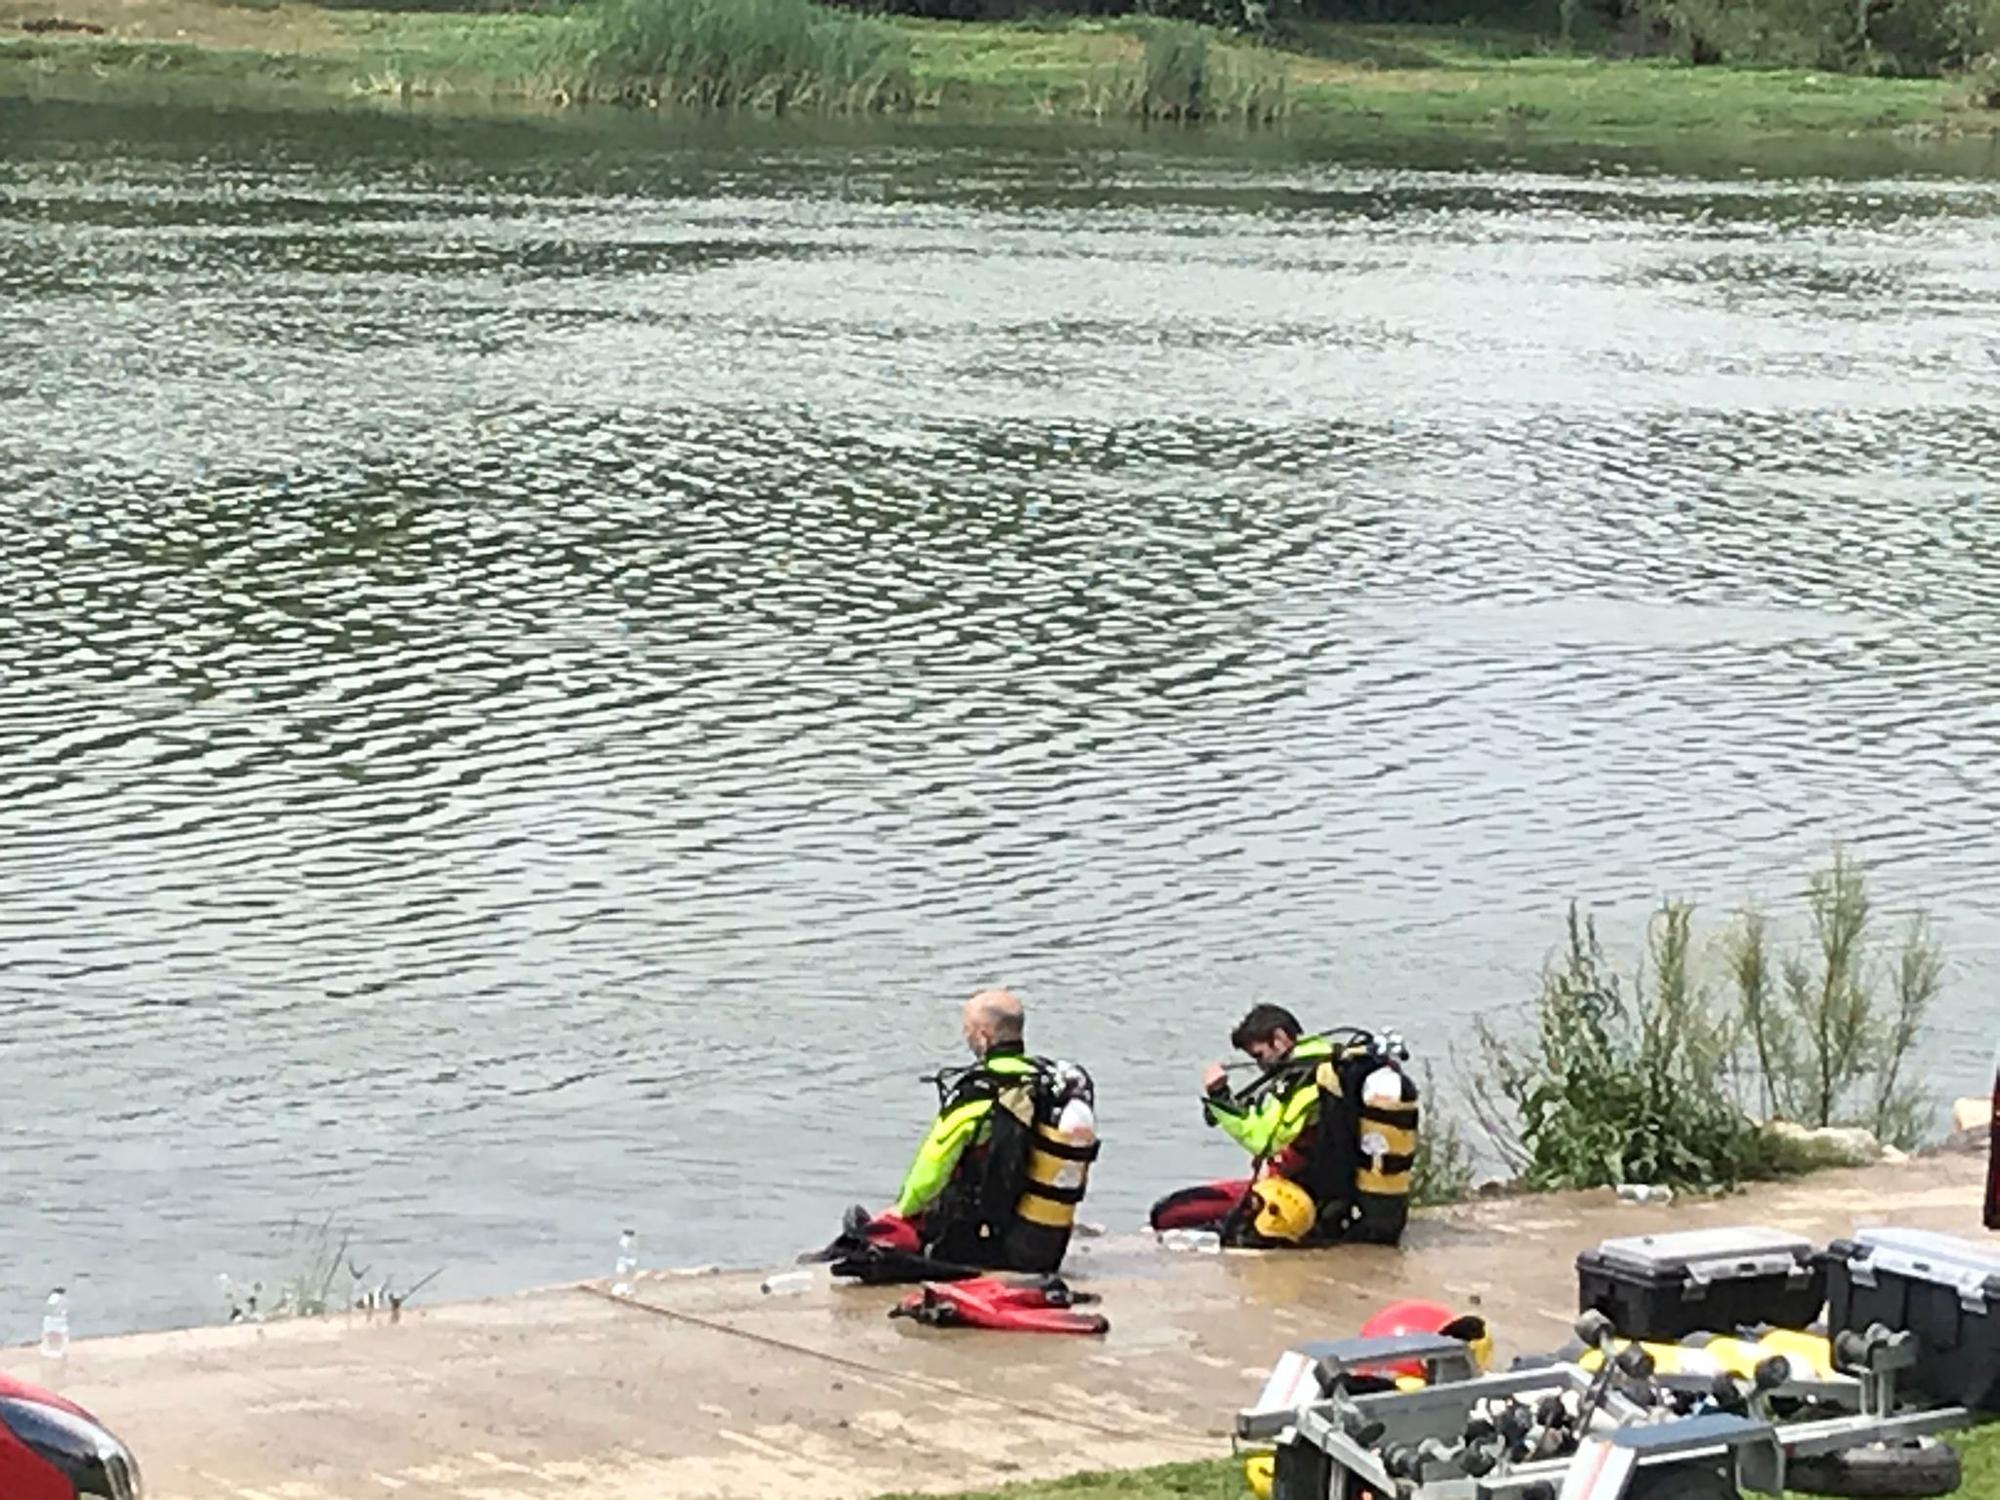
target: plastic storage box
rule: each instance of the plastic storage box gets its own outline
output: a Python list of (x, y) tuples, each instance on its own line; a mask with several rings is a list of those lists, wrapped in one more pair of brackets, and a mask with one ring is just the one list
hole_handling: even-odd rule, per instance
[(1827, 1250), (1830, 1330), (1863, 1330), (1875, 1323), (1915, 1333), (1922, 1350), (1917, 1364), (1902, 1377), (1908, 1385), (1939, 1399), (1989, 1412), (2000, 1412), (2000, 1243), (1984, 1244), (1934, 1232), (1892, 1228), (1861, 1229), (1852, 1239), (1835, 1241)]
[(1826, 1268), (1810, 1239), (1759, 1227), (1726, 1227), (1611, 1239), (1578, 1256), (1579, 1309), (1603, 1311), (1623, 1337), (1667, 1342), (1695, 1332), (1731, 1333), (1740, 1328), (1766, 1325), (1803, 1330), (1815, 1323), (1826, 1300)]

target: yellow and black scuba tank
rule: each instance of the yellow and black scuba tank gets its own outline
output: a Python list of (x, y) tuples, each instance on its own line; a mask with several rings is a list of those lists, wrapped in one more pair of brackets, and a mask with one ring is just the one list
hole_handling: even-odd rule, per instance
[(1357, 1142), (1360, 1161), (1356, 1176), (1356, 1219), (1348, 1236), (1372, 1243), (1397, 1244), (1407, 1224), (1420, 1126), (1419, 1089), (1400, 1065), (1402, 1059), (1384, 1055), (1369, 1059), (1370, 1066), (1353, 1068), (1351, 1076), (1359, 1079)]
[(1308, 1148), (1302, 1179), (1320, 1206), (1321, 1237), (1378, 1244), (1398, 1244), (1407, 1224), (1420, 1122), (1418, 1087), (1403, 1069), (1408, 1054), (1398, 1038), (1357, 1031), (1334, 1033), (1335, 1053), (1320, 1061), (1313, 1077), (1320, 1094), (1318, 1120)]
[(1078, 1208), (1086, 1193), (1090, 1168), (1099, 1153), (1094, 1110), (1094, 1085), (1086, 1071), (1074, 1064), (1035, 1059), (1033, 1072), (1018, 1085), (1004, 1089), (995, 1102), (994, 1143), (999, 1146), (1002, 1133), (1019, 1132), (1021, 1166), (1003, 1242), (1008, 1264), (1021, 1271), (1052, 1272), (1060, 1268), (1073, 1232)]
[(1049, 1274), (1060, 1270), (1099, 1147), (1095, 1131), (1094, 1086), (1087, 1072), (1074, 1064), (1023, 1057), (1020, 1067), (1003, 1070), (978, 1066), (938, 1080), (946, 1109), (984, 1095), (992, 1100), (990, 1123), (981, 1145), (968, 1156), (932, 1218), (933, 1227), (926, 1236), (929, 1253), (943, 1261)]

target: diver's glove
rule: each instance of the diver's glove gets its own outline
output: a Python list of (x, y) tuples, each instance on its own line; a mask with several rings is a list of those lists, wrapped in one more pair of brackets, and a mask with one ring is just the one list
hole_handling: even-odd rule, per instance
[(916, 1223), (891, 1210), (876, 1216), (862, 1227), (861, 1234), (869, 1244), (884, 1248), (920, 1253), (922, 1247), (921, 1234)]

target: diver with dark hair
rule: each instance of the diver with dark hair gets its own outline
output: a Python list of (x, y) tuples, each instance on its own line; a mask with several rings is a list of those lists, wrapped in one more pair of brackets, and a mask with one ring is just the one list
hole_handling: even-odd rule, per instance
[(1168, 1195), (1152, 1207), (1153, 1229), (1204, 1229), (1217, 1231), (1226, 1244), (1260, 1247), (1352, 1241), (1396, 1244), (1406, 1223), (1418, 1117), (1416, 1087), (1400, 1067), (1406, 1056), (1398, 1040), (1351, 1028), (1309, 1034), (1292, 1012), (1274, 1004), (1258, 1004), (1233, 1029), (1230, 1042), (1260, 1071), (1242, 1088), (1231, 1086), (1229, 1066), (1213, 1061), (1202, 1071), (1203, 1118), (1242, 1146), (1252, 1157), (1251, 1176), (1203, 1184)]

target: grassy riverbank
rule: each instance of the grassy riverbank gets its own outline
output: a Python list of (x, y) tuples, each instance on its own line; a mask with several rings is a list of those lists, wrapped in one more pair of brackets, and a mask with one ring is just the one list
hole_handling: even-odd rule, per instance
[[(1111, 1473), (1086, 1473), (1062, 1480), (1020, 1484), (996, 1491), (945, 1497), (949, 1500), (1251, 1500), (1240, 1461), (1232, 1458), (1209, 1462), (1179, 1463), (1148, 1469)], [(1954, 1436), (1966, 1466), (1960, 1493), (1968, 1499), (2000, 1495), (2000, 1422)], [(888, 1497), (892, 1500), (914, 1500), (918, 1497)]]
[[(1210, 43), (1212, 65), (1219, 75), (1245, 78), (1293, 126), (1331, 125), (1380, 132), (1530, 132), (1562, 140), (1624, 142), (1697, 134), (1850, 136), (1991, 129), (2000, 115), (1966, 110), (1953, 83), (1685, 66), (1577, 53), (1538, 33), (1484, 26), (1329, 25), (1311, 27), (1286, 52)], [(582, 22), (572, 17), (522, 13), (439, 13), (329, 9), (279, 0), (0, 0), (0, 93), (69, 97), (168, 91), (183, 99), (211, 95), (317, 105), (339, 100), (431, 98), (520, 109), (556, 107), (572, 94), (573, 84), (552, 62)], [(956, 117), (1089, 120), (1126, 116), (1146, 74), (1144, 28), (1130, 23), (1080, 21), (1034, 26), (889, 22), (907, 50), (910, 94), (918, 114)], [(25, 31), (23, 25), (50, 17), (93, 30)]]

